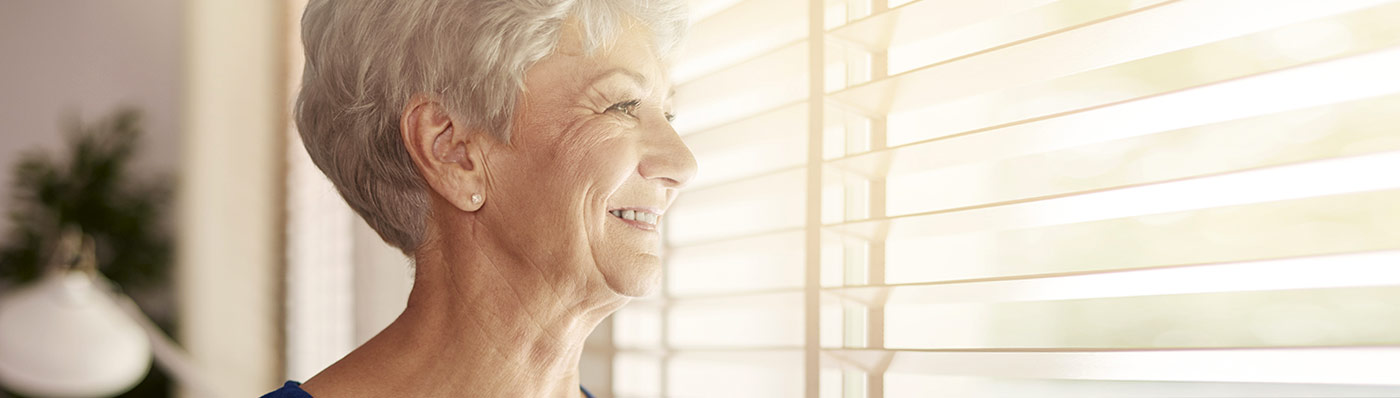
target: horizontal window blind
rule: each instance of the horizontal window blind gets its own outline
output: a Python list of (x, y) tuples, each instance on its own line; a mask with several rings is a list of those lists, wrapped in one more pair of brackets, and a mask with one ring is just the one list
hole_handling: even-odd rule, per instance
[(674, 67), (678, 130), (698, 158), (700, 173), (667, 214), (665, 286), (660, 296), (638, 300), (613, 316), (613, 394), (618, 397), (694, 396), (867, 398), (943, 396), (970, 397), (1238, 397), (1400, 396), (1400, 268), (1400, 22), (1400, 0), (847, 0), (694, 0), (695, 24), (686, 52)]

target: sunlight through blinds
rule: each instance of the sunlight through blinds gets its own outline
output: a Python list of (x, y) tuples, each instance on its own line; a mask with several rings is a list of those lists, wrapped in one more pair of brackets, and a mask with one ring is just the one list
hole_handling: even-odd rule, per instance
[(675, 66), (677, 129), (697, 156), (700, 172), (666, 216), (666, 283), (660, 295), (638, 300), (614, 315), (614, 397), (806, 397), (810, 398), (953, 397), (1395, 397), (1400, 392), (1400, 274), (1400, 22), (1400, 0), (837, 0), (693, 0), (694, 25), (688, 46)]

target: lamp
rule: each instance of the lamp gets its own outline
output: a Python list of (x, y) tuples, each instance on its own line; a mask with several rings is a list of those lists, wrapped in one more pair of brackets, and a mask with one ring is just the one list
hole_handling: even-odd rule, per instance
[(150, 369), (153, 352), (157, 362), (188, 388), (206, 393), (211, 391), (189, 364), (185, 356), (135, 305), (97, 270), (94, 240), (73, 228), (63, 233), (45, 275), (36, 283), (17, 290), (0, 299), (0, 383), (15, 392), (26, 395), (48, 397), (108, 397), (127, 391), (141, 381)]

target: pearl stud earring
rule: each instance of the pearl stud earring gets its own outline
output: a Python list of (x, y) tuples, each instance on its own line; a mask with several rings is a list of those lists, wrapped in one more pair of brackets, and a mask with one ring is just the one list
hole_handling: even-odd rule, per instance
[(473, 204), (479, 204), (483, 201), (482, 195), (478, 193), (475, 193), (471, 195), (470, 199)]

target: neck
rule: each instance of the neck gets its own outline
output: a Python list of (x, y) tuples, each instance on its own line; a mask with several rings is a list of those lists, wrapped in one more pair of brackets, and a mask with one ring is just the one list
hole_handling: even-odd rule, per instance
[(455, 231), (429, 227), (432, 238), (416, 252), (416, 279), (405, 310), (391, 325), (355, 351), (302, 386), (314, 396), (385, 396), (580, 397), (578, 367), (585, 339), (602, 320), (629, 300), (607, 289), (606, 284), (566, 270), (575, 269), (565, 264), (540, 264), (504, 249), (490, 236), (472, 233), (469, 222), (466, 229)]

